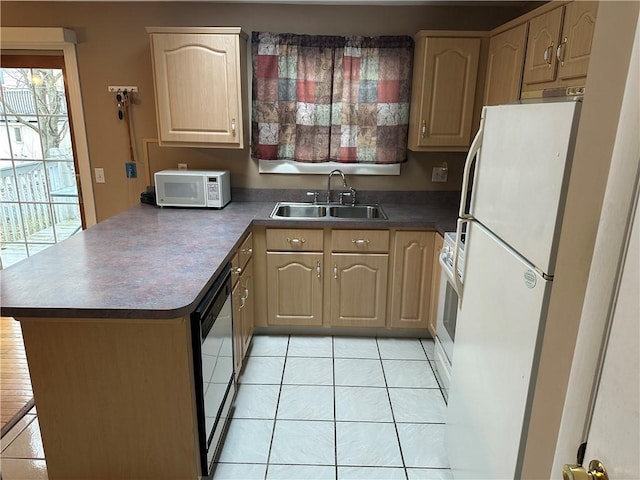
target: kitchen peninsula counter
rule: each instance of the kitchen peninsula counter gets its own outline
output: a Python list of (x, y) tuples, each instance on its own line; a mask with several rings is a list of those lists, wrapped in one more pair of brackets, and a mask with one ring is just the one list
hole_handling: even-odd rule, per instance
[(1, 307), (3, 316), (38, 318), (106, 318), (167, 319), (180, 317), (191, 313), (232, 255), (251, 225), (300, 228), (351, 228), (374, 229), (400, 228), (431, 229), (442, 232), (455, 229), (456, 207), (452, 205), (406, 204), (382, 203), (389, 219), (276, 220), (268, 218), (276, 202), (232, 202), (221, 210), (164, 208), (141, 204), (110, 218), (0, 272), (2, 298)]

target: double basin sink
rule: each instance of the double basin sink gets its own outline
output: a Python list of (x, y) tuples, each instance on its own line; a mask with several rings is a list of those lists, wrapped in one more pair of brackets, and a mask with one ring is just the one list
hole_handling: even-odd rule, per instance
[(331, 218), (354, 219), (389, 219), (380, 205), (369, 205), (365, 204), (353, 205), (323, 204), (297, 203), (289, 202), (278, 202), (269, 217), (274, 218), (305, 219), (324, 219)]

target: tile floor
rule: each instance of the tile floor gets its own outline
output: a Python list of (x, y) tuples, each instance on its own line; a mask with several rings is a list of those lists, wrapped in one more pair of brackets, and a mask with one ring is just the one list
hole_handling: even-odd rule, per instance
[(452, 479), (444, 447), (445, 402), (433, 371), (433, 341), (416, 339), (289, 336), (255, 336), (239, 386), (234, 413), (213, 479), (406, 479)]
[[(444, 448), (445, 403), (433, 372), (433, 344), (432, 340), (345, 337), (255, 336), (240, 383), (234, 413), (213, 479), (352, 479), (429, 480), (452, 479)], [(1, 472), (3, 480), (47, 480), (47, 475), (38, 422), (34, 408), (1, 441)]]

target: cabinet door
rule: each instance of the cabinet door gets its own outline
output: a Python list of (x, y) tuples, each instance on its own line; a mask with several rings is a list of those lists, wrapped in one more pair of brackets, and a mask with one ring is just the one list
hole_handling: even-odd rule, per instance
[(557, 51), (557, 58), (560, 63), (559, 68), (558, 78), (563, 80), (580, 77), (585, 77), (587, 73), (596, 18), (597, 2), (574, 1), (565, 7), (565, 16), (563, 24), (563, 31), (561, 44)]
[(430, 309), (428, 327), (429, 331), (433, 339), (436, 335), (437, 318), (440, 289), (441, 266), (439, 262), (439, 258), (443, 245), (443, 237), (438, 233), (435, 238), (433, 253), (432, 268), (432, 284), (430, 298)]
[(253, 330), (253, 326), (254, 290), (253, 262), (250, 258), (246, 265), (240, 280), (240, 284), (243, 289), (244, 303), (242, 307), (242, 320), (241, 324), (242, 330), (241, 335), (243, 346), (243, 354), (246, 355), (252, 338)]
[(523, 80), (524, 84), (532, 84), (555, 81), (556, 75), (557, 64), (556, 51), (559, 43), (564, 7), (560, 7), (534, 18), (530, 21), (527, 45), (524, 76)]
[(331, 261), (332, 266), (330, 295), (331, 305), (331, 326), (370, 327), (383, 327), (385, 323), (387, 288), (388, 254), (339, 254), (332, 254)]
[(322, 326), (322, 290), (323, 284), (322, 277), (323, 253), (267, 252), (267, 283), (268, 305), (268, 325), (305, 325)]
[(515, 103), (520, 97), (521, 85), (528, 25), (525, 23), (494, 36), (490, 39), (487, 69), (487, 79), (485, 89), (484, 105), (493, 105)]
[(399, 231), (395, 235), (393, 278), (390, 292), (391, 309), (390, 326), (394, 328), (427, 328), (430, 316), (430, 302), (432, 278), (432, 267), (434, 238), (435, 234), (431, 232), (417, 232)]
[(242, 317), (243, 313), (241, 308), (243, 303), (242, 296), (243, 291), (240, 280), (235, 286), (232, 293), (233, 325), (233, 348), (234, 368), (234, 372), (236, 380), (239, 378), (243, 363), (244, 354), (242, 338)]
[(209, 34), (171, 34), (151, 34), (159, 139), (161, 144), (183, 143), (204, 146), (219, 144), (228, 147), (242, 148), (241, 94), (239, 72), (239, 35)]
[(409, 148), (413, 150), (430, 149), (425, 147), (469, 147), (470, 141), (480, 46), (480, 38), (423, 37), (419, 39), (416, 45), (414, 82), (412, 95), (415, 99), (412, 103), (412, 112), (410, 121)]

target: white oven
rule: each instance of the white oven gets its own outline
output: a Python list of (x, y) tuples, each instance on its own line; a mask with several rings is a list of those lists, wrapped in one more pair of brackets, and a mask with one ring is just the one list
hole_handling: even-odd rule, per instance
[[(446, 399), (448, 397), (455, 336), (456, 321), (458, 312), (459, 300), (453, 270), (456, 232), (447, 232), (444, 236), (443, 247), (439, 257), (439, 261), (442, 269), (441, 273), (437, 317), (435, 348), (436, 372)], [(457, 267), (459, 279), (462, 275), (464, 261), (464, 243), (461, 243)]]

